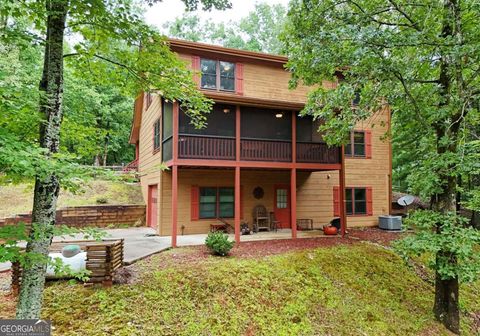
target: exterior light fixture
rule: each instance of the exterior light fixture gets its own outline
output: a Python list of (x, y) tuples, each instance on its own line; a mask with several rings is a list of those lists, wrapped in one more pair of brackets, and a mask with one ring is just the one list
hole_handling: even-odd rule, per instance
[(282, 118), (283, 117), (283, 113), (279, 112), (281, 113), (276, 113), (275, 116), (277, 118)]
[(230, 112), (230, 109), (226, 108), (222, 110), (224, 111), (223, 112), (226, 114)]

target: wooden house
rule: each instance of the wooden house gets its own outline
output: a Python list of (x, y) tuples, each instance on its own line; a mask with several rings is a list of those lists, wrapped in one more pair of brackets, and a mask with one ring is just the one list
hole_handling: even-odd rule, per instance
[[(388, 105), (378, 111), (370, 121), (359, 123), (352, 132), (350, 143), (344, 147), (327, 147), (318, 131), (318, 121), (298, 115), (306, 101), (309, 87), (301, 86), (294, 90), (287, 88), (290, 75), (284, 68), (286, 57), (171, 39), (169, 47), (196, 70), (199, 90), (215, 101), (213, 110), (208, 116), (206, 129), (195, 129), (177, 101), (169, 102), (158, 95), (143, 93), (136, 100), (130, 143), (136, 144), (136, 162), (147, 207), (147, 223), (158, 230), (160, 236), (172, 236), (172, 246), (176, 245), (177, 235), (206, 233), (220, 220), (230, 223), (234, 229), (236, 241), (240, 241), (240, 223), (246, 223), (251, 227), (256, 219), (254, 211), (258, 205), (265, 207), (277, 223), (277, 228), (290, 229), (293, 238), (297, 236), (297, 230), (303, 228), (296, 223), (312, 223), (317, 229), (337, 217), (341, 218), (342, 232), (348, 227), (377, 225), (379, 215), (389, 214), (391, 194), (391, 144), (383, 139), (390, 123), (390, 111)], [(323, 82), (331, 88), (337, 83)], [(162, 171), (162, 163), (168, 168)]]

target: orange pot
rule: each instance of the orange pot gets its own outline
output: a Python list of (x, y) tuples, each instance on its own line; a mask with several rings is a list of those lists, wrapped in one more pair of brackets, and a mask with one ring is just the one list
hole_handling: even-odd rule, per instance
[(325, 235), (336, 235), (337, 233), (337, 228), (333, 226), (324, 226), (323, 229)]

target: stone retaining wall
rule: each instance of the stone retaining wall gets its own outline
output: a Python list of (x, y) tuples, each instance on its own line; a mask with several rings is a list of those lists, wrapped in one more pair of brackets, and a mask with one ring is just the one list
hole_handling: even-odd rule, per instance
[[(98, 205), (96, 206), (85, 206), (69, 207), (58, 209), (56, 215), (56, 224), (65, 225), (72, 227), (98, 227), (103, 228), (111, 226), (117, 227), (120, 226), (145, 226), (145, 222), (146, 209), (145, 205)], [(0, 219), (0, 226), (16, 224), (20, 222), (31, 223), (31, 214), (20, 214), (14, 217)]]

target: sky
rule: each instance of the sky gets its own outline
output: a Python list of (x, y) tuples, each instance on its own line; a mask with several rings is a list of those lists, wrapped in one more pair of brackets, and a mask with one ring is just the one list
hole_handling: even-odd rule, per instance
[[(227, 10), (222, 11), (212, 10), (211, 12), (207, 12), (199, 10), (197, 12), (202, 19), (211, 19), (215, 22), (226, 22), (231, 20), (236, 21), (243, 17), (247, 16), (248, 13), (254, 9), (255, 3), (260, 2), (271, 4), (282, 4), (287, 7), (289, 0), (231, 0), (232, 8)], [(164, 0), (148, 8), (145, 14), (145, 18), (148, 23), (158, 27), (160, 30), (165, 22), (170, 21), (184, 13), (185, 7), (181, 0)]]

